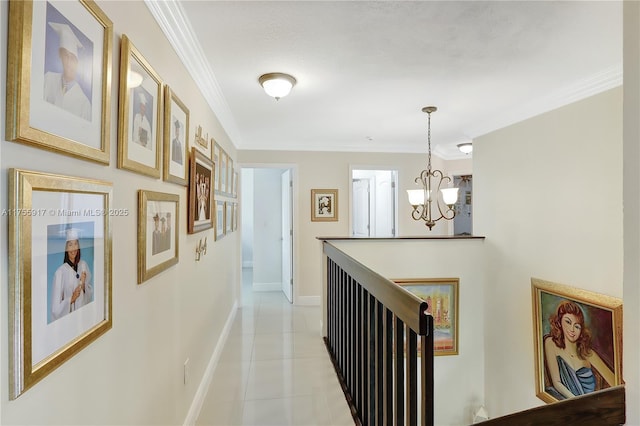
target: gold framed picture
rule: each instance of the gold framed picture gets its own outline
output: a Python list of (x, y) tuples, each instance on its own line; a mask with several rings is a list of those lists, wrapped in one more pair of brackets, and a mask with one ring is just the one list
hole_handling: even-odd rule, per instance
[(112, 204), (112, 185), (108, 182), (15, 169), (11, 169), (9, 176), (9, 255), (10, 263), (9, 316), (9, 367), (10, 399), (15, 399), (112, 327), (111, 268), (112, 264), (111, 217), (126, 216), (130, 213), (125, 209), (113, 209)]
[[(428, 303), (427, 314), (432, 315), (434, 326), (434, 356), (457, 355), (459, 350), (458, 337), (459, 309), (459, 299), (458, 295), (459, 279), (455, 278), (429, 279), (425, 278), (414, 278), (410, 279), (395, 279), (391, 280)], [(418, 352), (420, 355), (420, 341), (418, 341)]]
[(70, 1), (50, 0), (46, 2), (27, 0), (9, 2), (9, 36), (8, 40), (6, 136), (7, 140), (24, 143), (59, 153), (104, 164), (110, 164), (110, 108), (113, 24), (100, 8), (92, 1)]
[(227, 177), (228, 159), (229, 159), (228, 155), (224, 149), (220, 148), (220, 186), (219, 190), (222, 195), (227, 194)]
[(215, 194), (220, 194), (220, 174), (221, 166), (222, 152), (220, 147), (215, 141), (213, 144), (213, 158), (215, 169), (214, 190)]
[(225, 215), (226, 213), (225, 202), (217, 200), (216, 203), (216, 216), (215, 237), (215, 241), (218, 241), (224, 237), (226, 233), (225, 225), (226, 221)]
[(188, 210), (188, 233), (191, 234), (214, 227), (213, 209), (214, 205), (213, 190), (212, 186), (214, 181), (214, 165), (210, 158), (201, 152), (196, 147), (192, 147), (190, 162), (189, 199)]
[(169, 86), (165, 86), (164, 115), (164, 124), (163, 177), (164, 180), (186, 186), (188, 183), (188, 151), (189, 129), (189, 110), (185, 105), (171, 89)]
[(129, 170), (156, 178), (160, 178), (161, 147), (162, 91), (162, 83), (160, 77), (137, 49), (126, 35), (121, 36), (120, 73), (119, 113), (118, 136), (118, 168)]
[(623, 384), (622, 373), (622, 300), (613, 297), (539, 279), (531, 278), (532, 289), (536, 383), (536, 396), (544, 401), (549, 403), (574, 397), (617, 385)]
[(338, 189), (311, 189), (311, 221), (338, 221)]
[(143, 190), (139, 190), (138, 203), (138, 284), (140, 284), (170, 267), (178, 263), (179, 257), (179, 195)]
[(233, 206), (232, 202), (228, 201), (224, 201), (225, 207), (225, 234), (230, 234), (233, 230)]
[(233, 177), (232, 188), (233, 186), (232, 196), (233, 198), (237, 198), (238, 190), (238, 172), (239, 171), (235, 170), (233, 172)]
[(234, 187), (234, 182), (233, 178), (234, 174), (234, 163), (233, 159), (230, 157), (228, 158), (227, 171), (227, 195), (232, 197), (235, 188)]

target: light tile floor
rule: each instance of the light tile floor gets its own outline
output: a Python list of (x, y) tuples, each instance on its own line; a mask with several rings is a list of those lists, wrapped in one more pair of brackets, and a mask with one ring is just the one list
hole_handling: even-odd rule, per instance
[[(242, 307), (238, 309), (231, 331), (222, 353), (197, 422), (197, 426), (212, 425), (291, 425), (346, 426), (354, 423), (321, 335), (321, 307), (294, 306), (289, 303), (282, 292), (266, 292), (252, 293), (250, 285), (243, 285), (243, 296)], [(251, 269), (244, 269), (243, 277), (244, 282), (251, 282)]]

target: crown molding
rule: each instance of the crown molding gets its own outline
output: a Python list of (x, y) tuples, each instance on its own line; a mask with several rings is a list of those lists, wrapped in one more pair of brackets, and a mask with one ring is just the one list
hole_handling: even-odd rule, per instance
[(205, 55), (188, 19), (179, 1), (167, 1), (145, 0), (145, 3), (182, 62), (194, 80), (234, 146), (240, 146), (242, 141), (241, 134), (238, 126)]
[(563, 88), (536, 98), (526, 104), (518, 105), (505, 111), (494, 112), (491, 120), (487, 120), (481, 126), (465, 129), (465, 134), (471, 135), (472, 139), (544, 113), (587, 98), (622, 85), (623, 81), (623, 67), (621, 62)]

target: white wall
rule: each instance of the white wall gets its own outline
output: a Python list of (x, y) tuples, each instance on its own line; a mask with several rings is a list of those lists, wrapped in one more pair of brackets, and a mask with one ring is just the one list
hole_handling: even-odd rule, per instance
[(243, 267), (253, 267), (253, 243), (254, 233), (253, 229), (254, 213), (253, 203), (254, 185), (254, 173), (253, 169), (247, 168), (242, 168), (240, 174), (241, 187), (242, 189), (240, 196), (241, 197), (240, 204), (241, 227), (242, 251), (242, 261)]
[[(137, 424), (183, 424), (198, 389), (199, 378), (203, 376), (235, 301), (234, 291), (239, 271), (239, 232), (214, 243), (212, 229), (187, 236), (187, 191), (184, 187), (116, 168), (120, 36), (125, 32), (159, 75), (175, 92), (190, 110), (191, 136), (198, 124), (235, 159), (235, 149), (143, 2), (98, 1), (99, 6), (114, 23), (110, 124), (111, 163), (105, 166), (12, 142), (2, 142), (0, 185), (3, 195), (0, 199), (0, 209), (8, 208), (7, 175), (9, 167), (99, 179), (113, 183), (113, 208), (129, 209), (130, 216), (112, 218), (113, 259), (112, 266), (113, 328), (14, 401), (8, 401), (8, 311), (8, 269), (7, 218), (0, 221), (0, 301), (1, 341), (0, 424)], [(180, 196), (179, 263), (142, 284), (137, 285), (137, 194), (140, 189), (176, 194)], [(0, 76), (4, 92), (6, 78), (7, 2), (3, 0), (0, 4), (0, 54), (3, 64)], [(195, 263), (195, 248), (199, 239), (208, 236), (208, 251), (200, 262)], [(183, 386), (183, 363), (188, 357), (191, 380)], [(3, 109), (0, 134), (5, 135), (4, 93), (1, 104)]]
[[(351, 183), (351, 165), (366, 165), (371, 168), (379, 165), (381, 169), (398, 169), (398, 236), (414, 236), (445, 235), (450, 232), (449, 223), (439, 222), (431, 232), (422, 223), (411, 219), (411, 207), (406, 198), (406, 190), (415, 187), (414, 179), (425, 166), (426, 155), (381, 153), (321, 152), (285, 151), (254, 151), (240, 150), (238, 154), (238, 162), (245, 164), (288, 164), (298, 166), (294, 189), (294, 221), (295, 225), (294, 238), (294, 257), (296, 264), (294, 271), (295, 297), (317, 297), (321, 295), (322, 283), (322, 255), (321, 244), (317, 237), (328, 236), (350, 236), (349, 219), (349, 195)], [(314, 188), (338, 189), (338, 222), (311, 222), (311, 190)], [(447, 171), (447, 162), (435, 157), (432, 161), (434, 167)], [(472, 168), (462, 164), (470, 164), (470, 160), (454, 161), (456, 170)]]
[(624, 269), (624, 355), (623, 362), (626, 387), (627, 413), (627, 425), (640, 425), (640, 406), (635, 402), (640, 400), (640, 326), (640, 308), (640, 256), (640, 119), (640, 49), (640, 4), (636, 2), (624, 2), (624, 125), (623, 129), (624, 135)]
[(485, 297), (485, 242), (481, 239), (453, 239), (451, 240), (412, 240), (380, 241), (365, 240), (331, 241), (332, 244), (366, 266), (387, 278), (459, 278), (459, 351), (458, 355), (444, 356), (437, 356), (434, 361), (434, 389), (435, 424), (439, 426), (450, 426), (471, 424), (473, 412), (484, 403), (484, 322), (483, 301)]
[[(623, 294), (622, 173), (622, 88), (617, 88), (497, 131), (474, 140), (474, 233), (486, 237), (488, 274), (485, 289), (485, 390), (489, 414), (494, 417), (544, 404), (535, 395), (531, 276), (621, 298)], [(637, 345), (637, 340), (624, 341), (624, 348)], [(625, 313), (638, 307), (632, 302), (625, 309)]]

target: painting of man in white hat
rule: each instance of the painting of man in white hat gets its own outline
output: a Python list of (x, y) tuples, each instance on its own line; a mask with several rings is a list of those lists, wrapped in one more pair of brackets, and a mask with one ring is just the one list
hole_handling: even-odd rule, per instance
[(149, 105), (152, 101), (152, 97), (142, 87), (138, 87), (134, 91), (133, 101), (134, 111), (137, 111), (133, 120), (133, 127), (131, 136), (133, 141), (138, 144), (151, 150), (153, 145), (152, 130), (149, 118), (149, 111), (154, 109)]
[(49, 6), (47, 16), (47, 24), (46, 37), (47, 51), (45, 55), (44, 100), (88, 121), (92, 120), (91, 88), (93, 43), (53, 7)]

